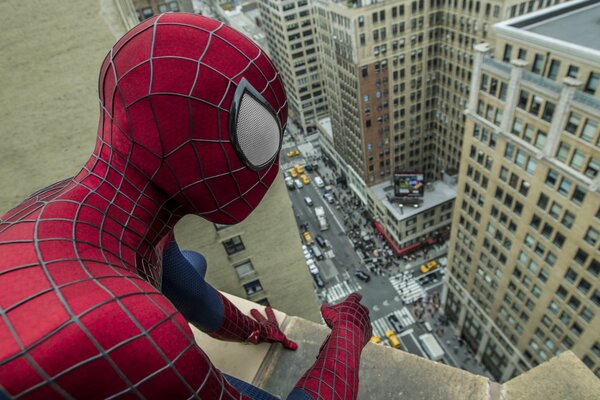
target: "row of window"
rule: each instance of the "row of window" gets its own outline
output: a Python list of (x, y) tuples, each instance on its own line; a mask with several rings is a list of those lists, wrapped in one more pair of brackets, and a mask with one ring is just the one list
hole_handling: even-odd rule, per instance
[[(222, 244), (226, 252), (230, 256), (245, 250), (244, 244), (240, 236), (236, 236), (232, 238), (224, 241), (223, 240)], [(256, 273), (251, 261), (248, 259), (233, 265), (233, 266), (240, 280), (241, 279), (248, 278)], [(253, 280), (242, 284), (242, 285), (248, 297), (253, 297), (264, 290), (258, 278)]]

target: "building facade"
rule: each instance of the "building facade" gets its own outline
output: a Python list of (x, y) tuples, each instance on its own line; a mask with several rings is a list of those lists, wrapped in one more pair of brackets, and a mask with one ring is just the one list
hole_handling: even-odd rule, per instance
[(290, 119), (306, 133), (312, 133), (316, 131), (317, 120), (328, 113), (326, 99), (317, 59), (318, 47), (314, 23), (313, 10), (308, 0), (289, 0), (285, 1), (267, 0), (259, 0), (260, 22), (266, 34), (271, 57), (282, 74), (288, 97), (289, 113)]
[(192, 13), (193, 11), (192, 0), (131, 0), (136, 11), (139, 21), (143, 21), (156, 15), (166, 12), (187, 12)]
[(216, 225), (198, 217), (188, 216), (178, 223), (175, 234), (181, 248), (198, 251), (206, 258), (208, 266), (207, 281), (220, 290), (265, 305), (270, 305), (291, 315), (296, 315), (316, 322), (320, 321), (320, 315), (312, 279), (305, 262), (301, 247), (302, 243), (297, 228), (289, 197), (282, 178), (278, 177), (257, 209), (244, 221), (235, 225)]
[(600, 376), (600, 183), (600, 62), (599, 28), (595, 22), (600, 14), (600, 4), (596, 1), (575, 1), (496, 24), (495, 49), (483, 43), (477, 45), (466, 115), (466, 126), (449, 254), (449, 275), (443, 298), (446, 314), (457, 326), (457, 330), (498, 381), (504, 381), (566, 350), (572, 350), (596, 375)]

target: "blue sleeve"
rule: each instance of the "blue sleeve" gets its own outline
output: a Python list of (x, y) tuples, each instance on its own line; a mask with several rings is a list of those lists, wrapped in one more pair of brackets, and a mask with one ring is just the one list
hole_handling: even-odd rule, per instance
[(218, 292), (204, 280), (207, 266), (205, 258), (199, 253), (191, 251), (181, 251), (175, 241), (171, 241), (163, 256), (162, 292), (192, 325), (205, 332), (214, 332), (222, 325), (224, 318), (224, 309)]
[(314, 400), (313, 397), (309, 396), (305, 391), (299, 388), (294, 388), (291, 393), (290, 393), (286, 399), (287, 400)]

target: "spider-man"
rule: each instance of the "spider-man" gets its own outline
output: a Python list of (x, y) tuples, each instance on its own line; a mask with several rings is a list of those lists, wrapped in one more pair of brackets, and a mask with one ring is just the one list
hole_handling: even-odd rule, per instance
[[(259, 203), (278, 173), (278, 154), (287, 117), (286, 95), (279, 74), (266, 54), (250, 40), (219, 22), (190, 14), (162, 14), (135, 27), (111, 49), (102, 66), (99, 83), (101, 115), (94, 153), (78, 175), (39, 191), (0, 218), (0, 397), (28, 398), (166, 398), (249, 399), (268, 395), (219, 372), (195, 342), (187, 321), (215, 337), (227, 340), (280, 343), (293, 351), (297, 346), (280, 331), (271, 309), (266, 309), (267, 319), (254, 309), (249, 318), (203, 280), (207, 265), (200, 254), (180, 251), (172, 235), (173, 227), (182, 216), (192, 213), (219, 224), (233, 224), (246, 218)], [(359, 357), (371, 333), (368, 311), (359, 303), (360, 295), (354, 294), (339, 305), (322, 307), (323, 318), (332, 329), (315, 362), (291, 391), (289, 399), (353, 399), (357, 396)]]

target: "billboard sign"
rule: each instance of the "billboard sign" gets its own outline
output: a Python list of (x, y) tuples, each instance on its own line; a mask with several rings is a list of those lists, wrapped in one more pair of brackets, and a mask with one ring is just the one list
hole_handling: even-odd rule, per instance
[(423, 197), (424, 189), (424, 174), (416, 172), (398, 172), (394, 174), (394, 193), (395, 197)]

